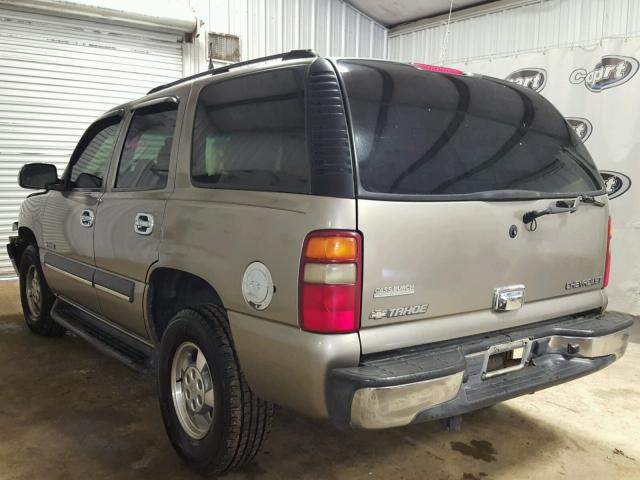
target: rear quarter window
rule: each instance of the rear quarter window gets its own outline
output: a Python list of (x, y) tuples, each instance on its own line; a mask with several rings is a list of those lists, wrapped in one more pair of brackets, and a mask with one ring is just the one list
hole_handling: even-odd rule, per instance
[(241, 76), (208, 85), (200, 93), (195, 118), (191, 166), (191, 176), (193, 184), (199, 187), (305, 193), (309, 193), (309, 170), (305, 132), (304, 83), (306, 67), (276, 69)]
[(595, 166), (588, 152), (556, 109), (540, 95), (509, 83), (491, 79), (424, 71), (401, 63), (358, 60), (345, 60), (337, 62), (345, 85), (350, 108), (361, 191), (386, 195), (471, 195), (484, 192), (523, 191), (539, 193), (568, 194), (599, 191), (602, 187)]

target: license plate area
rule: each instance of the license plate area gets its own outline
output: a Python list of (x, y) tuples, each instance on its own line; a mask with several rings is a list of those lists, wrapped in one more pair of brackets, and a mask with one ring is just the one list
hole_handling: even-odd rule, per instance
[(515, 341), (491, 346), (485, 353), (484, 358), (481, 376), (482, 380), (516, 371), (525, 367), (529, 361), (532, 344), (531, 339), (521, 339)]

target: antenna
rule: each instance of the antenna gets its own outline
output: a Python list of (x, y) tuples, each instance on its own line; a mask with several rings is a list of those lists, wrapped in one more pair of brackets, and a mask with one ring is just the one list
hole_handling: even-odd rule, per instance
[(439, 65), (441, 66), (443, 65), (446, 53), (450, 28), (451, 18), (454, 0), (450, 0), (450, 5), (447, 23), (444, 37), (440, 54)]

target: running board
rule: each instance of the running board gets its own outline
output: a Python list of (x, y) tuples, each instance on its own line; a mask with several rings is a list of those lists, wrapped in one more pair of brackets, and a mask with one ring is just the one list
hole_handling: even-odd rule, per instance
[(156, 357), (155, 349), (151, 346), (108, 324), (96, 316), (58, 297), (54, 304), (50, 315), (55, 321), (79, 337), (85, 340), (102, 352), (120, 361), (129, 367), (136, 371), (148, 374), (155, 373)]

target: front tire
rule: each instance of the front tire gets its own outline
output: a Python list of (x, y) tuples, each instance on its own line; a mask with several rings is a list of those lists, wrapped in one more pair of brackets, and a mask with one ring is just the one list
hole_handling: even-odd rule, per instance
[(189, 466), (202, 473), (221, 473), (248, 463), (254, 458), (269, 432), (273, 411), (272, 404), (257, 397), (250, 389), (241, 371), (232, 343), (227, 316), (223, 308), (216, 304), (179, 311), (170, 322), (162, 338), (159, 352), (158, 383), (160, 406), (166, 430), (173, 447)]
[(21, 303), (26, 323), (29, 329), (35, 334), (50, 337), (59, 337), (65, 333), (65, 329), (51, 318), (50, 313), (55, 297), (48, 287), (44, 278), (37, 248), (30, 244), (22, 253), (19, 271)]

